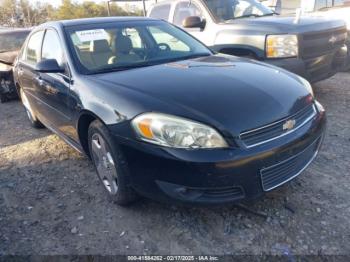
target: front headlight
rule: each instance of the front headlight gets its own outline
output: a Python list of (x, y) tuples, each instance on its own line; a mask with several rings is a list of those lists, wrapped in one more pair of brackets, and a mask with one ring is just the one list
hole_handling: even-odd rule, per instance
[(159, 145), (177, 148), (224, 148), (228, 147), (227, 143), (217, 131), (212, 128), (202, 124), (182, 118), (174, 116), (157, 113), (145, 113), (132, 120), (132, 125), (138, 135), (142, 140)]
[(268, 35), (266, 41), (266, 56), (269, 58), (279, 58), (294, 57), (298, 56), (298, 39), (296, 35)]

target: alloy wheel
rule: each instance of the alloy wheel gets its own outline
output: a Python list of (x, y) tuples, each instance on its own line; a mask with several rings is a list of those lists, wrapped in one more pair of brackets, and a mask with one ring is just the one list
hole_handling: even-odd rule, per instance
[(99, 177), (107, 191), (112, 195), (116, 195), (118, 191), (117, 174), (117, 170), (114, 161), (107, 143), (101, 135), (97, 133), (92, 135), (91, 143), (92, 153), (92, 157)]

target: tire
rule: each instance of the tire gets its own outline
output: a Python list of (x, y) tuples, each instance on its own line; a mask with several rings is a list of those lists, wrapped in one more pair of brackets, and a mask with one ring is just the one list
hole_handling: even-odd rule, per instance
[(23, 106), (24, 104), (25, 110), (26, 112), (29, 120), (31, 124), (34, 128), (41, 128), (45, 127), (43, 125), (38, 119), (32, 109), (26, 95), (23, 90), (24, 89), (20, 89), (20, 96)]
[(113, 143), (113, 140), (104, 124), (97, 120), (94, 120), (89, 127), (88, 134), (89, 152), (99, 178), (107, 192), (114, 203), (124, 206), (129, 205), (137, 200), (138, 196), (131, 186), (130, 183), (129, 169), (123, 153), (119, 147)]

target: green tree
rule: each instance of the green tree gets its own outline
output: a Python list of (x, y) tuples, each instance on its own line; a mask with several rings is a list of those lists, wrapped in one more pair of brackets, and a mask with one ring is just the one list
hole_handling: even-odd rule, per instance
[(0, 25), (10, 26), (14, 26), (16, 23), (17, 13), (16, 8), (17, 10), (17, 5), (16, 0), (0, 0)]
[[(0, 25), (15, 26), (24, 26), (29, 27), (43, 23), (47, 21), (94, 17), (104, 17), (108, 16), (107, 6), (106, 3), (96, 3), (92, 1), (86, 1), (79, 3), (73, 0), (63, 0), (61, 5), (59, 7), (55, 8), (48, 3), (44, 3), (30, 0), (0, 0)], [(142, 12), (136, 13), (131, 13), (127, 12), (115, 4), (111, 4), (111, 14), (114, 16), (142, 15)]]

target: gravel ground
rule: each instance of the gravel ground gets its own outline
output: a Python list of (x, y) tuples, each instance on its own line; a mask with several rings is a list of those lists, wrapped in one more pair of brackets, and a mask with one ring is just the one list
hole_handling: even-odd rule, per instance
[(244, 203), (244, 206), (229, 205), (222, 207), (194, 208), (164, 205), (145, 199), (128, 208), (119, 207), (109, 201), (94, 171), (91, 163), (46, 129), (36, 130), (30, 127), (23, 109), (18, 101), (0, 104), (0, 254), (44, 254), (48, 255), (63, 254), (164, 254), (279, 254), (286, 253), (298, 255), (313, 254), (350, 254), (350, 182), (349, 177), (350, 163), (349, 159), (350, 151), (350, 73), (341, 73), (329, 80), (321, 82), (314, 87), (317, 98), (324, 104), (328, 114), (328, 129), (323, 148), (313, 164), (295, 180), (253, 203)]

